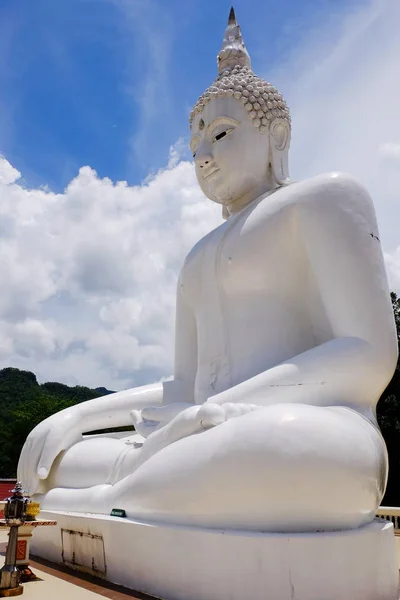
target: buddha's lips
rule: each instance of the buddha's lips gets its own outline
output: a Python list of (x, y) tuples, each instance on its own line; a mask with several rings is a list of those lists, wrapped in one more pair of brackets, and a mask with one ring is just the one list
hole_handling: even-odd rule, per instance
[(203, 175), (203, 179), (206, 180), (207, 180), (213, 175), (220, 170), (218, 169), (220, 168), (215, 168), (213, 169), (207, 173)]

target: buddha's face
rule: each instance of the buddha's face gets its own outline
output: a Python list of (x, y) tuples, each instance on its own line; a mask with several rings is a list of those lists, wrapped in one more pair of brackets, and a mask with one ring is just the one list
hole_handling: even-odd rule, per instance
[(267, 179), (269, 156), (269, 137), (268, 132), (261, 134), (255, 126), (241, 102), (232, 97), (225, 97), (212, 99), (192, 122), (191, 133), (191, 148), (194, 158), (197, 179), (202, 190), (208, 198), (223, 205), (229, 205), (244, 196), (262, 188)]

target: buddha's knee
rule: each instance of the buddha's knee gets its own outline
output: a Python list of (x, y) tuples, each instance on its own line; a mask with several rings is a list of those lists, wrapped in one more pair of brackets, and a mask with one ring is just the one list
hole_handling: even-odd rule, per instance
[(135, 475), (135, 491), (132, 509), (138, 516), (148, 501), (154, 514), (160, 513), (162, 520), (213, 527), (239, 528), (272, 531), (303, 531), (330, 530), (356, 527), (371, 520), (380, 501), (386, 478), (386, 450), (380, 434), (372, 424), (353, 411), (342, 408), (322, 408), (305, 405), (287, 404), (266, 407), (238, 418), (234, 418), (202, 434), (186, 438), (168, 448)]
[(262, 519), (275, 530), (328, 529), (358, 526), (372, 518), (383, 494), (387, 470), (386, 450), (380, 434), (375, 427), (356, 412), (343, 408), (326, 408), (292, 404), (270, 406), (226, 424), (223, 434), (229, 438), (230, 456), (225, 445), (225, 451), (215, 456), (212, 467), (218, 475), (227, 495), (227, 509), (230, 504), (235, 512), (243, 505), (252, 515), (250, 521)]

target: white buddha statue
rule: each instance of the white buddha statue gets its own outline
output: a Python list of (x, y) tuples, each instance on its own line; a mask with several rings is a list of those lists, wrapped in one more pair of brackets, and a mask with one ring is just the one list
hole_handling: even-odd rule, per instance
[[(213, 85), (200, 97), (191, 114), (191, 143), (198, 182), (208, 199), (221, 204), (225, 221), (193, 247), (180, 272), (177, 295), (175, 368), (173, 381), (128, 390), (73, 406), (43, 421), (29, 435), (20, 458), (18, 476), (30, 493), (36, 496), (44, 509), (109, 514), (113, 506), (125, 509), (129, 518), (164, 523), (273, 532), (326, 531), (355, 528), (372, 520), (383, 495), (387, 477), (387, 452), (376, 422), (375, 405), (392, 375), (397, 361), (397, 341), (374, 209), (367, 191), (349, 176), (330, 172), (302, 182), (288, 181), (288, 153), (291, 131), (289, 111), (279, 91), (253, 74), (235, 17), (232, 11), (219, 57), (219, 74)], [(83, 432), (133, 424), (137, 434), (120, 439), (105, 436), (83, 437)]]

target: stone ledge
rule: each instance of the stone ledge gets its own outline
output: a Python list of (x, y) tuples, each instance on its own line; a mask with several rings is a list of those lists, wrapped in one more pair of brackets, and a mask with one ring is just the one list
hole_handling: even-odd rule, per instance
[[(247, 597), (256, 600), (292, 600), (294, 589), (296, 600), (353, 600), (358, 597), (367, 600), (396, 600), (399, 575), (392, 524), (379, 520), (359, 529), (340, 532), (305, 534), (273, 534), (236, 531), (205, 530), (199, 528), (177, 527), (101, 516), (44, 511), (41, 516), (58, 520), (58, 526), (35, 531), (32, 552), (48, 560), (61, 563), (65, 557), (64, 550), (79, 562), (83, 558), (87, 568), (91, 556), (97, 557), (104, 544), (104, 578), (130, 588), (167, 600), (242, 600)], [(62, 547), (62, 531), (76, 534), (71, 541), (66, 535), (67, 547)]]

